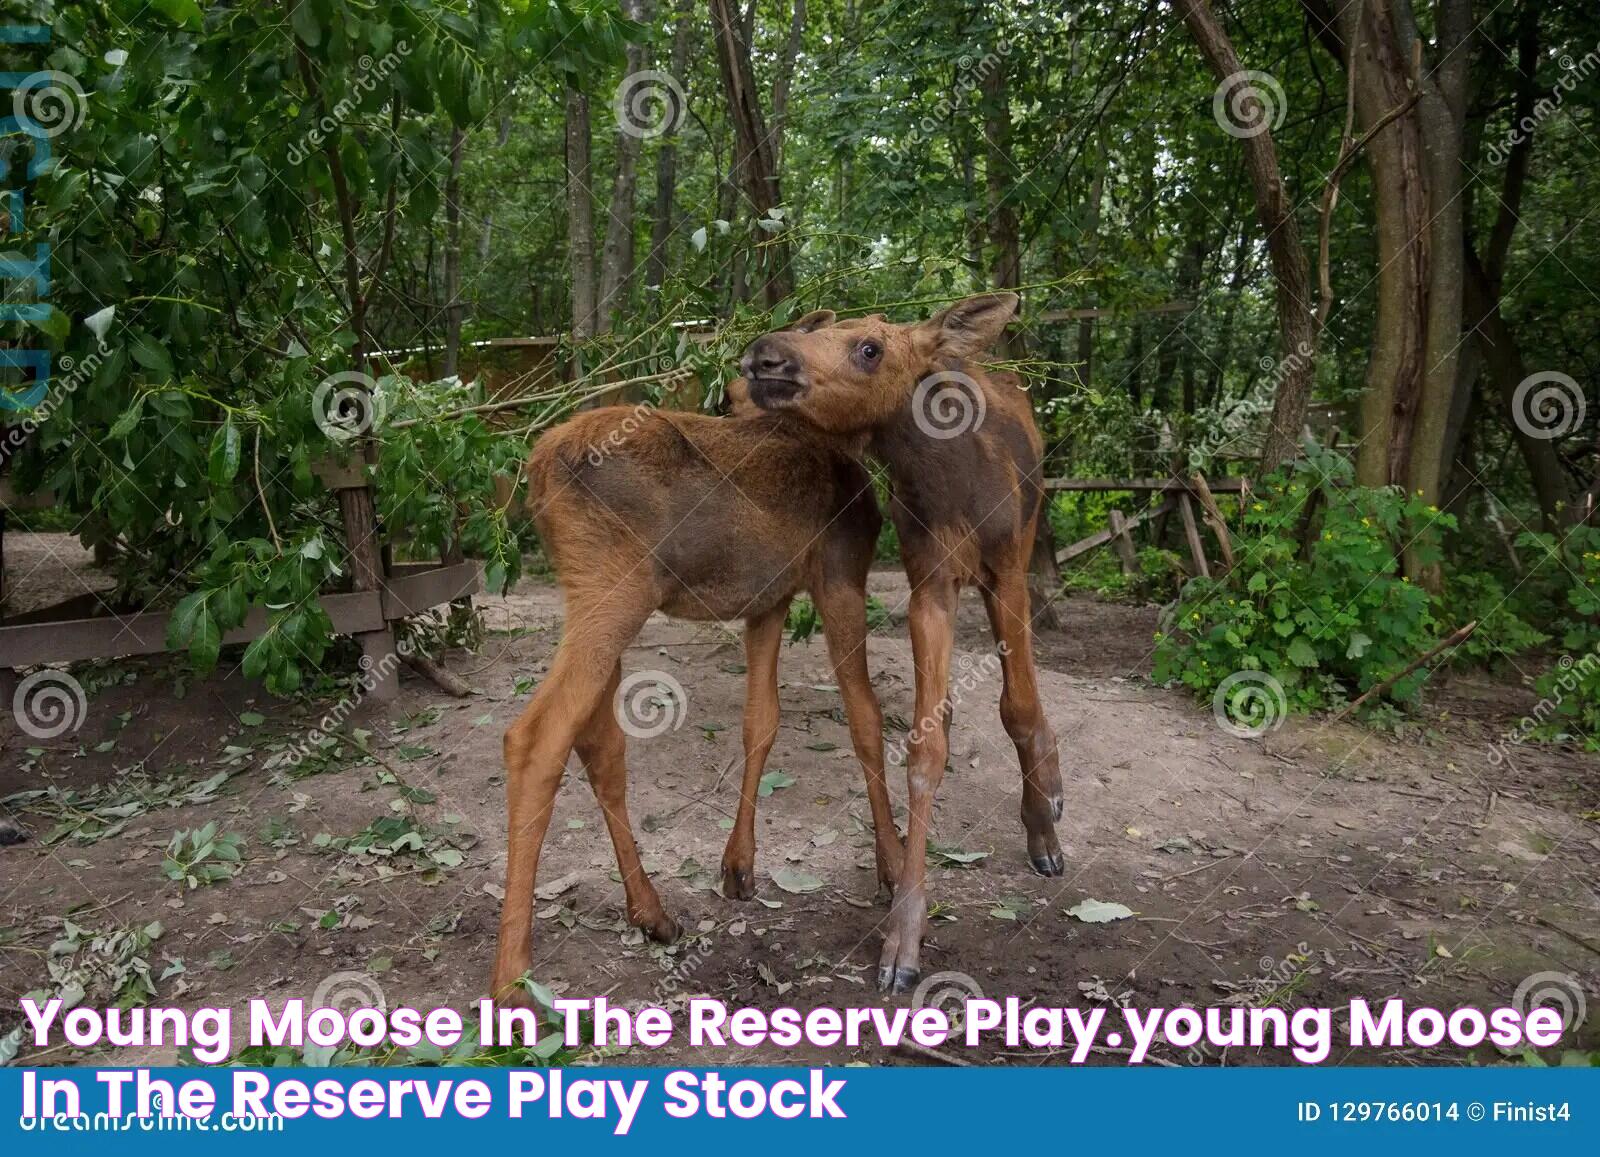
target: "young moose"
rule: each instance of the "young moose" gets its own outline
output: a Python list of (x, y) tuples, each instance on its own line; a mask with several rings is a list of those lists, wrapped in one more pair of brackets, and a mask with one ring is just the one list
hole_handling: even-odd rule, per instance
[(1003, 661), (1002, 721), (1018, 752), (1023, 778), (1021, 812), (1031, 863), (1042, 875), (1061, 875), (1065, 866), (1053, 825), (1062, 813), (1062, 787), (1055, 739), (1039, 701), (1032, 651), (1026, 572), (1044, 496), (1039, 475), (1042, 444), (1027, 395), (1014, 374), (984, 371), (972, 362), (998, 340), (1019, 301), (1013, 293), (968, 298), (921, 324), (897, 325), (876, 316), (839, 321), (827, 310), (808, 315), (792, 330), (768, 334), (752, 343), (740, 364), (752, 403), (768, 412), (797, 414), (826, 432), (864, 437), (867, 450), (888, 467), (892, 489), (891, 510), (911, 588), (909, 620), (915, 668), (916, 723), (907, 763), (910, 814), (902, 863), (880, 961), (879, 987), (900, 992), (916, 983), (926, 910), (925, 849), (932, 807), (947, 759), (948, 686), (958, 592), (967, 583), (979, 586)]
[(504, 740), (508, 807), (507, 879), (491, 993), (497, 1000), (522, 1001), (516, 982), (531, 966), (531, 925), (537, 863), (568, 753), (575, 747), (604, 813), (625, 889), (628, 920), (660, 941), (678, 933), (641, 865), (626, 810), (625, 737), (616, 713), (623, 652), (654, 610), (692, 620), (746, 620), (747, 697), (743, 723), (744, 772), (737, 816), (721, 865), (724, 895), (747, 900), (754, 895), (754, 814), (758, 785), (778, 723), (777, 662), (789, 602), (800, 589), (810, 591), (820, 612), (856, 755), (864, 769), (875, 830), (880, 886), (892, 887), (902, 855), (884, 780), (880, 708), (870, 685), (865, 650), (865, 583), (881, 521), (867, 472), (805, 422), (752, 409), (737, 383), (735, 418), (612, 407), (581, 414), (541, 438), (528, 461), (529, 507), (566, 593), (565, 631), (548, 674)]

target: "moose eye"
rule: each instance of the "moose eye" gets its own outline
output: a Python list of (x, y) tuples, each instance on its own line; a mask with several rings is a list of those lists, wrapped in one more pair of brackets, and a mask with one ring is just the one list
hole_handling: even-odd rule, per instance
[(865, 341), (858, 348), (858, 352), (863, 361), (870, 363), (878, 360), (882, 354), (882, 348), (878, 343), (871, 341)]

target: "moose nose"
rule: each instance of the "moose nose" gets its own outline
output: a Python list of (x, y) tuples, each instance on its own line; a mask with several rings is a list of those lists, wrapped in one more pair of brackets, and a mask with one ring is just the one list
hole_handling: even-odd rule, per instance
[(791, 379), (798, 377), (799, 364), (783, 347), (769, 336), (757, 339), (748, 349), (742, 361), (741, 370), (747, 378), (768, 378)]

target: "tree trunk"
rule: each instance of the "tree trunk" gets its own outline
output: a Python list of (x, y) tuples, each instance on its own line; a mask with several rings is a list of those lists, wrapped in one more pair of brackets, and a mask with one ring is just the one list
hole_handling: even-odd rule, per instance
[(1513, 399), (1519, 384), (1527, 378), (1526, 366), (1511, 329), (1503, 319), (1498, 294), (1493, 291), (1469, 241), (1464, 258), (1467, 323), (1474, 331), (1485, 365), (1499, 393), (1506, 420), (1526, 464), (1540, 507), (1543, 528), (1553, 530), (1560, 524), (1560, 507), (1571, 498), (1571, 490), (1552, 441), (1531, 436), (1518, 419)]
[[(616, 166), (607, 216), (607, 224), (601, 257), (596, 326), (598, 333), (609, 333), (614, 327), (618, 313), (623, 307), (634, 269), (637, 166), (643, 139), (638, 132), (623, 131), (624, 120), (620, 118), (615, 142)], [(642, 42), (630, 42), (625, 51), (625, 69), (629, 76), (646, 68), (647, 45)], [(647, 0), (624, 0), (623, 13), (631, 22), (644, 23), (650, 19), (651, 7)]]
[[(770, 219), (770, 210), (782, 204), (779, 175), (754, 79), (748, 40), (740, 18), (728, 0), (708, 0), (723, 85), (735, 138), (735, 175), (752, 219)], [(765, 303), (770, 307), (792, 294), (793, 286), (788, 239), (782, 233), (758, 235), (765, 239), (759, 250), (758, 271)]]
[[(1464, 47), (1473, 25), (1469, 0), (1436, 0), (1433, 56), (1438, 66), (1423, 69), (1418, 114), (1427, 197), (1426, 299), (1422, 385), (1406, 483), (1408, 490), (1430, 504), (1440, 504), (1446, 466), (1445, 453), (1462, 339), (1463, 225), (1461, 167), (1470, 54)], [(1420, 39), (1408, 4), (1398, 4), (1394, 13), (1402, 51), (1409, 60), (1419, 51)], [(1442, 574), (1437, 563), (1422, 565), (1413, 546), (1407, 546), (1406, 570), (1432, 592), (1442, 589)]]
[[(1425, 360), (1427, 198), (1417, 114), (1413, 111), (1392, 120), (1373, 136), (1364, 151), (1374, 186), (1377, 299), (1373, 337), (1361, 407), (1356, 471), (1361, 486), (1407, 485), (1412, 441), (1422, 391)], [(1366, 0), (1340, 9), (1338, 19), (1347, 83), (1353, 85), (1358, 126), (1370, 132), (1379, 122), (1410, 99), (1407, 64), (1396, 37), (1389, 0)]]
[[(1314, 380), (1315, 333), (1309, 269), (1294, 216), (1294, 204), (1283, 185), (1270, 125), (1274, 110), (1257, 101), (1258, 121), (1241, 130), (1245, 159), (1274, 274), (1282, 354), (1281, 373), (1259, 469), (1263, 475), (1295, 456)], [(1205, 0), (1174, 0), (1202, 53), (1220, 80), (1244, 71), (1233, 46)]]
[(786, 127), (789, 98), (794, 71), (802, 43), (807, 16), (806, 0), (794, 0), (787, 42), (783, 54), (779, 60), (773, 86), (771, 137), (775, 171), (782, 173), (784, 133)]
[[(658, 153), (655, 196), (652, 217), (650, 250), (646, 259), (646, 288), (654, 315), (659, 314), (662, 300), (661, 294), (667, 274), (668, 243), (674, 230), (677, 169), (677, 120), (671, 121)], [(671, 53), (670, 74), (682, 83), (687, 70), (693, 24), (693, 0), (680, 0), (676, 12)]]
[(595, 263), (594, 203), (592, 191), (590, 108), (587, 94), (569, 77), (565, 101), (567, 227), (571, 274), (571, 335), (575, 344), (593, 336), (596, 324), (597, 294)]
[(461, 299), (461, 226), (460, 175), (463, 161), (465, 133), (460, 129), (452, 127), (449, 144), (449, 168), (444, 193), (446, 224), (446, 240), (444, 258), (445, 335), (442, 376), (448, 378), (457, 375), (464, 304)]
[[(1084, 216), (1084, 231), (1085, 241), (1083, 263), (1085, 267), (1092, 268), (1097, 260), (1100, 246), (1100, 223), (1107, 163), (1105, 140), (1103, 133), (1097, 133), (1096, 164), (1089, 188)], [(1076, 371), (1079, 383), (1086, 390), (1090, 387), (1093, 377), (1093, 353), (1096, 321), (1091, 318), (1083, 318), (1078, 321), (1076, 340)]]
[[(1021, 285), (1021, 261), (1019, 227), (1015, 208), (1010, 196), (1011, 188), (1010, 158), (1011, 120), (1008, 85), (1005, 63), (1002, 59), (984, 75), (981, 82), (984, 103), (985, 175), (988, 238), (993, 251), (990, 281), (993, 289), (1014, 289)], [(1002, 353), (1011, 358), (1021, 357), (1020, 338), (1008, 334), (1001, 342)]]

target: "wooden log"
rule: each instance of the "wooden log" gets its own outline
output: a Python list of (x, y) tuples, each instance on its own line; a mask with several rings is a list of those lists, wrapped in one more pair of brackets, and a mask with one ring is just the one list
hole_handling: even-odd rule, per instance
[[(358, 592), (369, 592), (380, 595), (384, 587), (383, 555), (377, 530), (375, 507), (370, 487), (364, 486), (337, 490), (353, 587)], [(358, 633), (354, 636), (362, 651), (361, 665), (368, 670), (392, 670), (397, 660), (394, 634), (386, 619), (374, 630)], [(378, 702), (392, 701), (399, 694), (398, 679), (377, 679), (368, 697)]]
[[(0, 668), (17, 668), (41, 664), (160, 653), (165, 652), (169, 611), (144, 611), (133, 614), (46, 618), (39, 612), (29, 613), (27, 622), (12, 621), (0, 627)], [(317, 600), (331, 620), (335, 633), (358, 636), (383, 630), (385, 624), (381, 594), (374, 591), (323, 595)], [(223, 643), (228, 645), (249, 642), (265, 632), (269, 616), (265, 609), (253, 608), (241, 626), (224, 634)], [(70, 608), (77, 600), (67, 600)]]
[(1190, 495), (1186, 492), (1179, 496), (1178, 503), (1185, 534), (1196, 576), (1210, 578), (1210, 568), (1205, 555), (1203, 541), (1199, 533)]
[[(1096, 532), (1058, 552), (1056, 556), (1057, 565), (1062, 565), (1112, 541), (1114, 536), (1112, 530), (1108, 529)], [(1169, 512), (1174, 508), (1174, 500), (1169, 498), (1159, 505), (1124, 520), (1124, 530), (1131, 530), (1147, 519)]]
[(1235, 564), (1230, 532), (1203, 474), (1196, 472), (1191, 477), (1192, 488), (1195, 496), (1201, 505), (1205, 520), (1218, 539), (1224, 571), (1230, 571)]
[(1138, 574), (1138, 564), (1136, 552), (1129, 531), (1131, 526), (1120, 510), (1113, 508), (1108, 511), (1108, 528), (1112, 536), (1112, 542), (1118, 554), (1124, 575), (1134, 576)]

